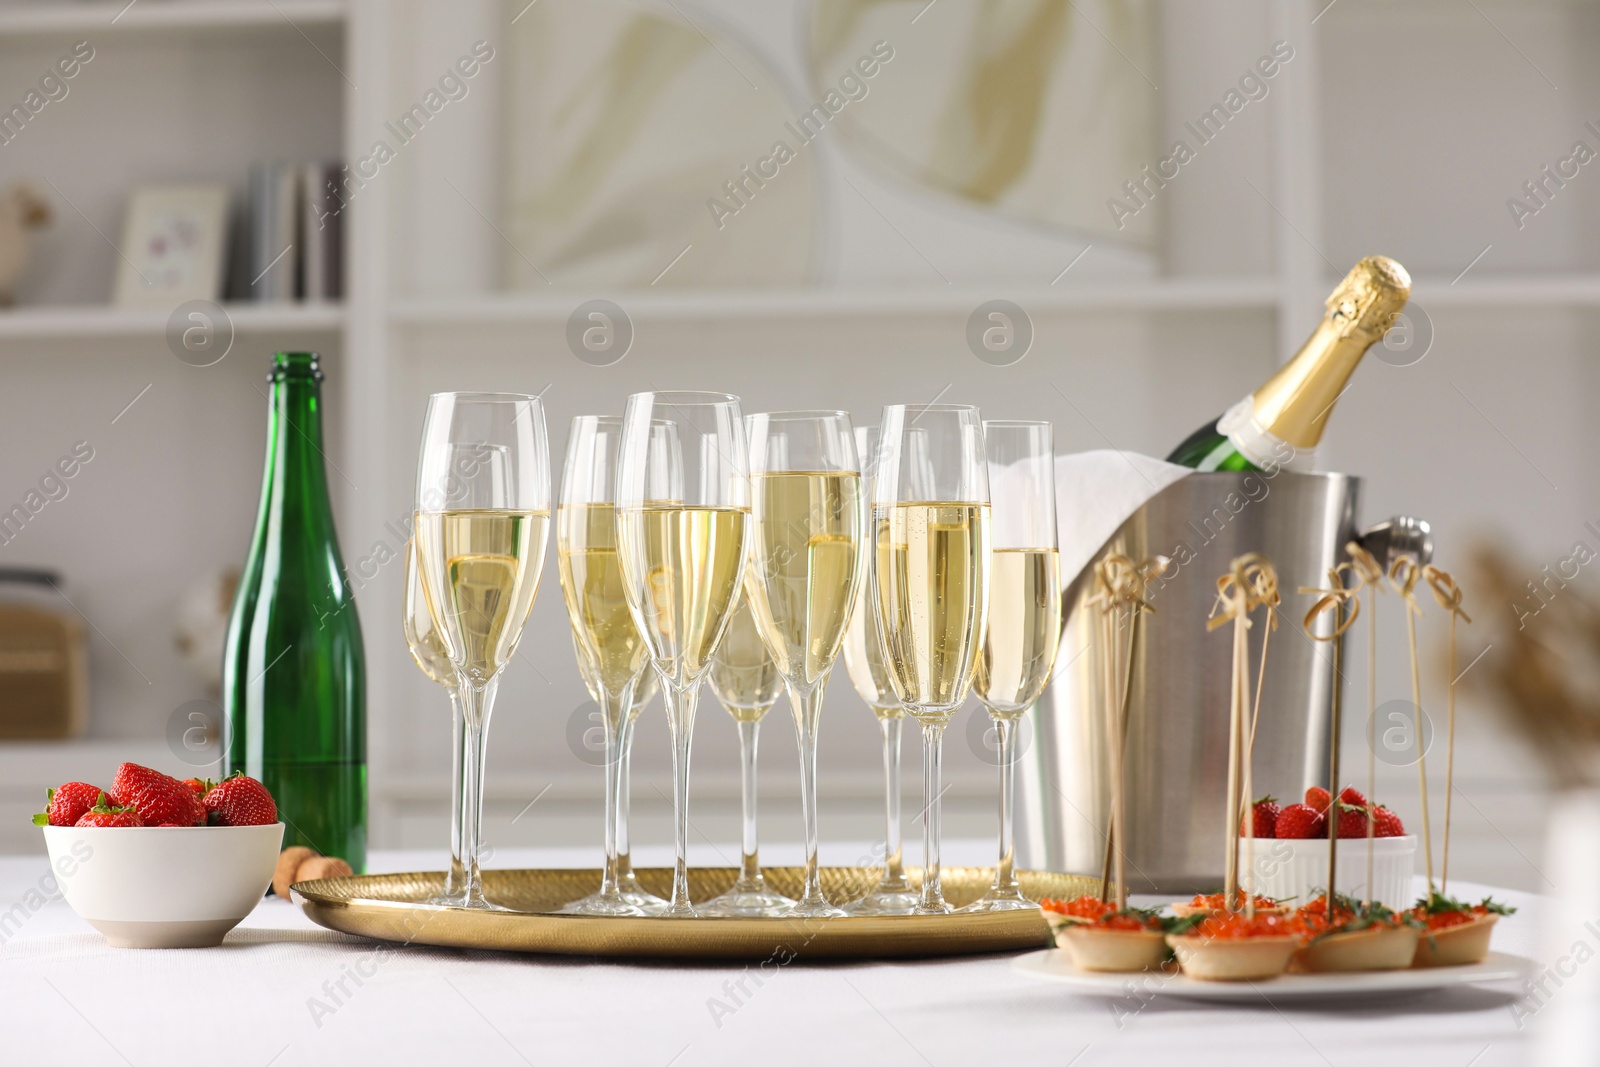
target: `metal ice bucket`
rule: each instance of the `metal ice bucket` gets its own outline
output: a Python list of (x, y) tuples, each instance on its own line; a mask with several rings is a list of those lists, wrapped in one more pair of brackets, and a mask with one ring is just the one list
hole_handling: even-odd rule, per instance
[[(1253, 765), (1253, 792), (1294, 799), (1327, 776), (1327, 727), (1333, 675), (1331, 645), (1309, 640), (1299, 625), (1310, 599), (1298, 594), (1299, 587), (1326, 587), (1328, 569), (1345, 558), (1345, 543), (1356, 538), (1383, 563), (1401, 553), (1426, 564), (1433, 548), (1426, 523), (1398, 517), (1357, 535), (1358, 478), (1339, 474), (1196, 473), (1163, 489), (1122, 525), (1093, 559), (1117, 552), (1137, 561), (1162, 554), (1172, 560), (1166, 579), (1150, 584), (1155, 614), (1144, 616), (1131, 670), (1126, 758), (1127, 866), (1131, 892), (1212, 892), (1222, 884), (1231, 665), (1231, 627), (1208, 633), (1205, 623), (1217, 597), (1216, 581), (1236, 555), (1259, 551), (1275, 564), (1283, 597), (1280, 625), (1270, 644)], [(1108, 796), (1097, 607), (1090, 607), (1092, 564), (1065, 590), (1061, 664), (1033, 716), (1034, 738), (1020, 758), (1018, 861), (1025, 868), (1100, 873), (1106, 846)], [(1259, 613), (1251, 634), (1252, 692), (1262, 627)]]

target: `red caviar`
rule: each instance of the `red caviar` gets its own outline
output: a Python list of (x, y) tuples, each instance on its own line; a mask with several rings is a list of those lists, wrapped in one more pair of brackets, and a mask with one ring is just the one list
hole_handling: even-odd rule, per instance
[(1046, 899), (1039, 901), (1042, 910), (1065, 916), (1086, 925), (1092, 925), (1107, 929), (1133, 931), (1159, 929), (1159, 920), (1128, 912), (1117, 912), (1115, 904), (1086, 895), (1071, 901)]
[(1205, 939), (1234, 940), (1262, 937), (1300, 936), (1300, 932), (1291, 918), (1273, 915), (1259, 915), (1248, 917), (1242, 913), (1216, 913), (1205, 918), (1186, 935)]
[[(1202, 908), (1214, 911), (1222, 911), (1227, 910), (1225, 893), (1220, 892), (1211, 894), (1196, 894), (1188, 904), (1194, 908)], [(1280, 906), (1274, 899), (1263, 896), (1255, 896), (1254, 905), (1257, 909), (1276, 909)], [(1235, 894), (1235, 908), (1244, 908), (1245, 896), (1242, 891)]]
[(1426, 922), (1430, 931), (1444, 929), (1467, 924), (1490, 915), (1490, 911), (1481, 904), (1465, 910), (1457, 911), (1441, 911), (1429, 914), (1422, 908), (1414, 909), (1413, 916)]

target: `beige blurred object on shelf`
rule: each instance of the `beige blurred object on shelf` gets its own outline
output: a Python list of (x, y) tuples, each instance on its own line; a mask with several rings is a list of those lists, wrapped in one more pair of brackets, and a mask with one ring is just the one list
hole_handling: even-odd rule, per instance
[(184, 662), (213, 695), (220, 694), (223, 651), (232, 604), (239, 580), (239, 570), (232, 569), (212, 574), (186, 591), (179, 601), (173, 635), (174, 646)]
[[(84, 627), (77, 616), (59, 607), (43, 589), (54, 590), (57, 578), (45, 571), (7, 570), (0, 573), (0, 740), (43, 740), (81, 737), (87, 730), (87, 659)], [(38, 586), (40, 593), (24, 592), (28, 586)]]
[(31, 231), (51, 224), (54, 215), (49, 204), (37, 190), (25, 183), (18, 183), (11, 186), (0, 198), (0, 308), (13, 306), (15, 286), (26, 270), (32, 253)]

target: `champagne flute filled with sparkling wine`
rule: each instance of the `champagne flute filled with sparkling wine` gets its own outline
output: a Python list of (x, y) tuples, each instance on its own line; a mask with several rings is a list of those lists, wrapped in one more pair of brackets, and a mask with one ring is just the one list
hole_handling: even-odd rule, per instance
[(438, 393), (429, 399), (419, 460), (414, 533), (423, 589), (433, 627), (439, 633), (454, 671), (464, 724), (461, 802), (463, 883), (455, 905), (479, 909), (498, 908), (484, 898), (479, 867), (483, 782), (487, 733), (500, 674), (513, 656), (533, 604), (541, 575), (550, 519), (549, 464), (543, 409), (538, 397), (504, 393)]
[(1014, 875), (1013, 783), (1017, 752), (1017, 733), (1022, 717), (1041, 695), (1053, 668), (1060, 637), (1061, 613), (1052, 427), (1048, 422), (985, 421), (983, 427), (990, 488), (992, 528), (988, 621), (972, 689), (988, 711), (997, 734), (1000, 777), (999, 854), (994, 882), (984, 897), (963, 910), (979, 912), (1034, 908), (1038, 905), (1024, 897)]
[(748, 419), (751, 477), (751, 560), (745, 583), (756, 625), (784, 679), (796, 725), (801, 765), (801, 797), (806, 850), (804, 887), (792, 913), (810, 918), (844, 915), (823, 897), (818, 863), (817, 740), (826, 682), (840, 651), (860, 576), (858, 560), (865, 532), (865, 502), (850, 416), (843, 411), (789, 411), (757, 414)]
[[(883, 410), (880, 447), (872, 487), (872, 521), (874, 533), (874, 618), (893, 690), (907, 713), (922, 726), (924, 745), (924, 871), (917, 914), (942, 914), (953, 910), (943, 897), (939, 876), (941, 755), (944, 729), (968, 695), (986, 624), (990, 562), (990, 517), (988, 477), (982, 428), (977, 408), (957, 405), (892, 405)], [(927, 478), (912, 455), (911, 432), (925, 433)]]
[[(883, 874), (874, 889), (844, 909), (851, 915), (888, 915), (911, 914), (919, 898), (904, 875), (901, 824), (901, 738), (905, 713), (891, 685), (870, 602), (874, 577), (871, 529), (864, 551), (860, 554), (861, 582), (854, 603), (842, 653), (855, 690), (876, 717), (883, 739), (886, 823)], [(869, 477), (879, 446), (878, 427), (856, 427), (855, 432), (858, 457), (865, 475)], [(924, 447), (915, 450), (925, 459), (927, 454)]]
[[(621, 417), (577, 416), (570, 427), (556, 523), (557, 555), (560, 581), (580, 673), (600, 709), (604, 742), (605, 796), (604, 802), (605, 862), (599, 891), (564, 907), (564, 911), (586, 915), (635, 916), (649, 913), (623, 896), (620, 885), (618, 823), (621, 796), (622, 744), (649, 669), (649, 653), (627, 604), (618, 549), (616, 495), (617, 462), (622, 436)], [(654, 423), (649, 431), (664, 436), (659, 446), (671, 452), (672, 423)]]
[(740, 741), (742, 812), (743, 826), (740, 875), (731, 888), (701, 908), (701, 914), (736, 917), (778, 916), (791, 910), (796, 902), (768, 888), (759, 866), (757, 820), (757, 743), (760, 723), (782, 692), (784, 681), (755, 624), (747, 594), (741, 600), (713, 657), (707, 677), (713, 692), (737, 724)]
[[(671, 900), (662, 915), (693, 918), (687, 877), (688, 791), (692, 730), (700, 683), (737, 603), (746, 560), (751, 488), (744, 426), (738, 398), (727, 394), (695, 392), (647, 392), (630, 395), (625, 412), (617, 484), (617, 534), (626, 600), (659, 675), (672, 742), (675, 866)], [(673, 423), (676, 435), (665, 437), (652, 429), (657, 420)]]
[(464, 886), (464, 867), (462, 861), (461, 792), (463, 780), (464, 725), (454, 671), (442, 635), (434, 628), (421, 582), (414, 540), (408, 540), (405, 550), (405, 584), (402, 619), (404, 635), (411, 655), (426, 677), (446, 689), (450, 699), (452, 723), (451, 860), (443, 891), (433, 902), (447, 904), (457, 898)]

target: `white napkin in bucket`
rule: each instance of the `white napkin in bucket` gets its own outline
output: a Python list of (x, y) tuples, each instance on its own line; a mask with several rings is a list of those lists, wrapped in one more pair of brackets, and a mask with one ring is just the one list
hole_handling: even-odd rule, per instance
[(1134, 453), (1110, 449), (1055, 456), (1056, 502), (1061, 576), (1064, 588), (1072, 583), (1105, 543), (1130, 516), (1163, 489), (1192, 473), (1192, 469)]

